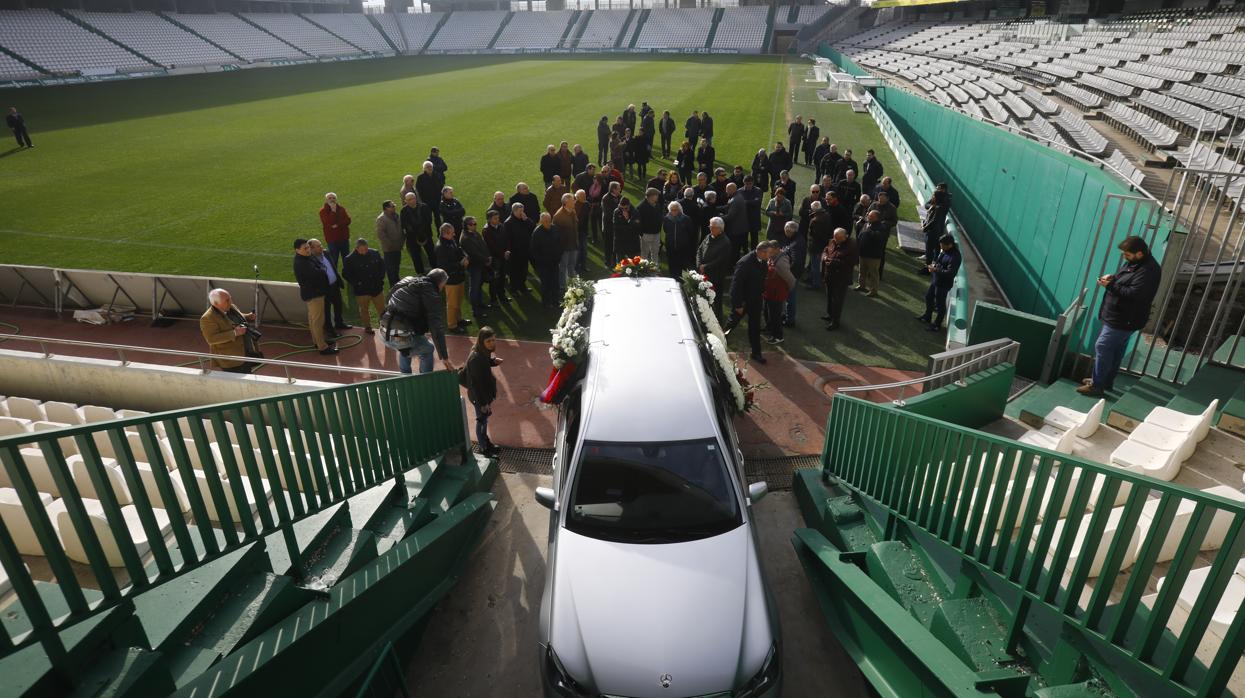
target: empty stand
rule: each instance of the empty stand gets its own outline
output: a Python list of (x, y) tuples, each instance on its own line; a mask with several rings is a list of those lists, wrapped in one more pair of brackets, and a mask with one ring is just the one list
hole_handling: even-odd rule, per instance
[(497, 33), (507, 13), (502, 11), (475, 11), (473, 12), (454, 12), (449, 17), (428, 46), (428, 50), (450, 51), (455, 50), (482, 50), (487, 48), (492, 39)]
[(170, 18), (225, 49), (249, 61), (260, 61), (274, 59), (306, 58), (307, 55), (249, 23), (232, 14), (191, 14), (167, 13)]
[(627, 21), (628, 17), (631, 13), (627, 11), (599, 10), (592, 12), (583, 33), (576, 46), (586, 48), (609, 48), (614, 46)]
[(407, 51), (407, 47), (401, 26), (399, 24), (399, 16), (389, 13), (382, 13), (372, 16), (377, 22), (381, 30), (391, 43), (401, 52)]
[(354, 46), (365, 51), (381, 53), (394, 51), (366, 15), (354, 13), (318, 13), (303, 16), (306, 20), (323, 28)]
[(574, 12), (568, 11), (521, 11), (515, 13), (502, 31), (494, 45), (494, 49), (545, 48), (553, 48), (557, 46)]
[(725, 8), (714, 37), (712, 47), (745, 50), (761, 50), (766, 40), (768, 6), (747, 6), (745, 7)]
[(400, 14), (396, 16), (406, 47), (407, 52), (414, 53), (420, 51), (429, 40), (442, 18), (442, 13), (434, 12), (432, 13), (408, 14)]
[(118, 41), (169, 68), (185, 66), (214, 65), (237, 63), (236, 58), (201, 38), (190, 33), (154, 14), (147, 12), (120, 13), (116, 12), (90, 12), (78, 10), (68, 10), (71, 14)]
[(668, 9), (657, 8), (651, 10), (647, 20), (640, 28), (640, 34), (634, 45), (638, 48), (689, 48), (704, 47), (715, 10), (711, 8)]
[(121, 72), (153, 68), (150, 63), (101, 36), (50, 10), (34, 9), (30, 10), (0, 10), (0, 46), (13, 52), (54, 73), (72, 73), (95, 74)]
[(283, 41), (292, 45), (307, 55), (316, 57), (357, 54), (359, 50), (298, 15), (269, 13), (244, 13), (242, 17), (276, 36)]
[(42, 76), (43, 74), (26, 64), (6, 54), (0, 53), (0, 80), (20, 80), (36, 78)]

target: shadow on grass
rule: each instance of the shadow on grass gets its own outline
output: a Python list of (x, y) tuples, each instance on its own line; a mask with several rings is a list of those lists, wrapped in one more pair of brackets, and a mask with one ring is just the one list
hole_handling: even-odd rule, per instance
[[(773, 62), (780, 57), (754, 56), (591, 55), (573, 54), (542, 56), (400, 56), (365, 60), (259, 68), (246, 70), (22, 89), (20, 93), (24, 113), (39, 115), (38, 127), (44, 131), (95, 125), (178, 113), (463, 70), (468, 70), (517, 61), (533, 62), (600, 61), (689, 60), (699, 64), (718, 63)], [(542, 66), (533, 66), (533, 75), (539, 76), (550, 71)], [(442, 98), (446, 95), (432, 94), (430, 98)]]
[(0, 154), (0, 158), (8, 157), (27, 149), (19, 146), (18, 147), (14, 147)]

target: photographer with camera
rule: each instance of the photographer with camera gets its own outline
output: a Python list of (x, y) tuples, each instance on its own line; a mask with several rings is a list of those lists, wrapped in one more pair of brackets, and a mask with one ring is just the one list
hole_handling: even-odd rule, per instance
[[(255, 320), (254, 313), (243, 314), (232, 302), (230, 292), (217, 288), (210, 291), (208, 295), (210, 306), (200, 318), (201, 333), (209, 345), (210, 353), (223, 356), (262, 358), (259, 348), (259, 340), (262, 334), (248, 323)], [(227, 372), (250, 373), (260, 366), (256, 362), (238, 361), (223, 358), (211, 360), (215, 367)]]
[(399, 353), (399, 370), (403, 373), (412, 373), (412, 353), (418, 358), (420, 374), (433, 371), (434, 349), (446, 370), (457, 370), (449, 359), (445, 338), (447, 328), (441, 292), (445, 287), (448, 279), (447, 271), (437, 268), (429, 271), (428, 276), (409, 276), (402, 279), (391, 290), (386, 309), (380, 321), (382, 343)]

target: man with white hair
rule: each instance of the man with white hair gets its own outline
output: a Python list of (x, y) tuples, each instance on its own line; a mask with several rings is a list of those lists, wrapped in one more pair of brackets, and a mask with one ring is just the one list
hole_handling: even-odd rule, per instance
[(667, 213), (662, 223), (666, 243), (668, 268), (671, 278), (679, 279), (683, 271), (692, 268), (695, 258), (697, 232), (695, 222), (684, 213), (680, 202), (675, 201), (668, 204)]
[(351, 219), (344, 206), (339, 204), (336, 193), (330, 192), (325, 194), (325, 203), (319, 213), (325, 242), (331, 263), (335, 269), (340, 259), (345, 257), (350, 252), (350, 227)]
[(294, 243), (293, 273), (298, 284), (301, 299), (307, 304), (308, 328), (315, 346), (324, 356), (338, 353), (336, 346), (328, 343), (326, 339), (325, 318), (326, 297), (329, 290), (329, 278), (325, 267), (313, 257), (310, 241), (299, 237)]
[[(247, 351), (248, 328), (247, 323), (254, 321), (254, 313), (244, 314), (233, 304), (230, 293), (224, 289), (216, 288), (208, 293), (209, 307), (200, 318), (200, 327), (202, 335), (209, 346), (209, 352), (214, 355), (240, 357), (247, 357), (251, 352)], [(250, 373), (259, 365), (253, 362), (238, 361), (220, 358), (211, 360), (212, 365), (226, 372), (243, 373)], [(252, 352), (257, 354), (258, 346), (252, 346)]]
[(422, 171), (415, 179), (415, 190), (420, 201), (428, 205), (436, 227), (439, 228), (441, 221), (438, 203), (441, 196), (442, 185), (438, 181), (438, 177), (432, 161), (425, 161), (422, 165)]
[(724, 233), (726, 225), (723, 218), (714, 216), (709, 222), (709, 234), (700, 244), (696, 257), (696, 269), (714, 286), (715, 296), (712, 306), (716, 315), (721, 319), (722, 300), (726, 291), (726, 280), (734, 260), (735, 246)]

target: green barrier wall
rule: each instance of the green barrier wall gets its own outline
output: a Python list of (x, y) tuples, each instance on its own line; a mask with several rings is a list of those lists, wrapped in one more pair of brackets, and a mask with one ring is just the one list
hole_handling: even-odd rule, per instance
[(1016, 372), (1031, 380), (1039, 380), (1051, 336), (1055, 330), (1056, 321), (1035, 315), (1021, 312), (984, 302), (978, 302), (974, 310), (972, 324), (969, 331), (969, 344), (976, 344), (997, 339), (1008, 338), (1021, 343), (1016, 363)]
[(902, 410), (908, 412), (934, 418), (964, 427), (980, 428), (1002, 417), (1016, 370), (1014, 364), (1004, 363), (973, 374), (966, 378), (963, 385), (950, 384), (906, 400)]
[[(1110, 206), (1100, 239), (1094, 240), (1108, 195), (1136, 196), (1122, 180), (1094, 163), (1071, 156), (897, 88), (875, 87), (872, 93), (933, 179), (946, 182), (953, 195), (952, 211), (968, 234), (1015, 309), (1048, 318), (1056, 316), (1075, 299), (1084, 283), (1092, 284), (1104, 259), (1109, 272), (1119, 265), (1119, 253), (1111, 245), (1112, 227), (1117, 241), (1130, 233), (1152, 238), (1145, 230), (1152, 204), (1128, 200)], [(820, 52), (857, 77), (868, 73), (843, 55), (824, 45)], [(1164, 227), (1156, 237), (1153, 252), (1161, 262), (1168, 232)], [(1089, 280), (1084, 281), (1087, 265), (1093, 266)], [(1092, 344), (1093, 336), (1086, 336), (1085, 345)]]

